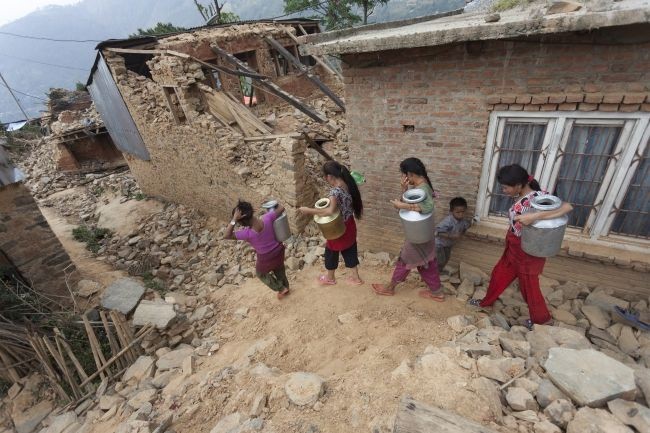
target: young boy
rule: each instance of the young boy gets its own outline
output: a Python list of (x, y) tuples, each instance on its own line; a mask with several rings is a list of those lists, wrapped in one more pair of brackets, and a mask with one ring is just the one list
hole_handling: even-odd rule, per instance
[(436, 227), (436, 251), (438, 267), (439, 272), (441, 272), (450, 259), (452, 246), (461, 235), (465, 233), (470, 226), (470, 222), (464, 219), (467, 207), (467, 203), (465, 199), (461, 197), (455, 197), (450, 202), (450, 214), (442, 220)]

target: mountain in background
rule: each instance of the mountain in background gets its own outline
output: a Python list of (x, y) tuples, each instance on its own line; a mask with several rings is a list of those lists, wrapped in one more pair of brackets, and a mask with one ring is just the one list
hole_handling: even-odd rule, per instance
[[(138, 28), (146, 29), (160, 22), (170, 22), (176, 26), (195, 27), (204, 24), (192, 0), (83, 0), (76, 4), (64, 6), (49, 6), (0, 27), (0, 32), (4, 32), (55, 39), (91, 40), (77, 43), (29, 39), (0, 34), (0, 71), (13, 89), (44, 99), (42, 100), (19, 94), (15, 94), (30, 116), (38, 117), (44, 108), (44, 100), (49, 89), (53, 87), (74, 88), (77, 82), (86, 83), (96, 53), (94, 49), (98, 41), (114, 38), (125, 38), (136, 32)], [(370, 18), (369, 22), (381, 22), (408, 18), (452, 10), (464, 6), (465, 0), (392, 0), (385, 6), (377, 9)], [(283, 0), (227, 0), (227, 7), (245, 20), (277, 17), (283, 14)], [(5, 87), (0, 82), (0, 123), (7, 123), (24, 118)]]

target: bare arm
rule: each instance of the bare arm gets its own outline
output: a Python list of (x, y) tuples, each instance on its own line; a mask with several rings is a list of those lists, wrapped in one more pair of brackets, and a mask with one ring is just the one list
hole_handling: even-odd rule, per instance
[(320, 209), (305, 207), (301, 207), (297, 210), (304, 214), (311, 215), (326, 216), (333, 215), (336, 211), (338, 207), (337, 205), (337, 201), (335, 196), (329, 196), (330, 202), (327, 208)]
[(538, 220), (544, 220), (556, 218), (564, 215), (570, 212), (574, 208), (570, 203), (564, 202), (558, 209), (550, 211), (536, 212), (530, 212), (520, 215), (515, 216), (514, 220), (520, 222), (524, 225), (528, 225), (533, 223)]
[(274, 210), (275, 214), (278, 216), (282, 215), (282, 214), (285, 210), (284, 206), (280, 204), (278, 204), (278, 205)]
[(234, 231), (235, 225), (232, 223), (238, 221), (241, 217), (241, 213), (238, 208), (237, 210), (236, 208), (234, 215), (233, 213), (233, 218), (226, 228), (226, 230), (224, 234), (224, 239), (229, 240), (236, 240), (236, 237), (234, 235)]

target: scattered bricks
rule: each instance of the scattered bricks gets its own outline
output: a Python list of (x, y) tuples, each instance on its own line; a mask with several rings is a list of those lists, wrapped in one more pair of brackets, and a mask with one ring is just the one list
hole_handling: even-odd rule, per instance
[(565, 102), (566, 100), (566, 95), (551, 95), (550, 97), (549, 95), (548, 102), (551, 103), (560, 104)]
[(610, 112), (614, 112), (618, 111), (619, 107), (619, 104), (614, 104), (601, 103), (598, 107), (599, 111)]
[(569, 103), (578, 103), (583, 102), (584, 96), (583, 94), (567, 94), (566, 97), (566, 102)]
[(516, 100), (516, 96), (514, 95), (502, 95), (500, 98), (500, 102), (503, 103), (511, 104), (517, 102)]
[(578, 109), (581, 111), (596, 111), (598, 107), (598, 104), (584, 103), (580, 103)]
[(556, 111), (558, 107), (558, 104), (542, 104), (540, 108), (540, 111)]
[(624, 112), (633, 112), (640, 111), (641, 105), (639, 104), (621, 104), (619, 108), (619, 111)]
[(575, 111), (577, 108), (577, 103), (563, 103), (558, 105), (558, 110), (563, 111)]
[(601, 91), (600, 86), (596, 85), (592, 83), (588, 83), (584, 85), (584, 91), (587, 93), (595, 93)]
[(588, 94), (584, 96), (584, 101), (585, 103), (596, 104), (601, 103), (603, 100), (603, 95), (595, 94)]
[(538, 105), (525, 105), (524, 107), (524, 111), (538, 111), (540, 110), (540, 106)]
[(532, 104), (546, 104), (548, 101), (548, 96), (534, 95), (536, 96), (532, 96), (531, 101)]
[(492, 105), (501, 103), (502, 99), (500, 96), (489, 96), (487, 99), (487, 103)]
[(631, 261), (629, 258), (621, 257), (617, 257), (614, 259), (614, 263), (617, 265), (622, 266), (627, 266), (631, 265)]
[(621, 94), (606, 94), (608, 95), (604, 95), (602, 102), (604, 103), (613, 104), (618, 104), (622, 102), (623, 100), (623, 95)]
[(646, 94), (641, 93), (638, 93), (634, 94), (625, 94), (623, 99), (623, 103), (628, 104), (640, 104), (644, 102), (646, 98)]
[(519, 95), (520, 96), (516, 96), (516, 100), (515, 102), (519, 104), (530, 104), (532, 99), (532, 97), (531, 96), (527, 96)]
[(521, 111), (524, 109), (524, 105), (522, 104), (510, 104), (509, 109), (511, 111)]
[(494, 106), (494, 110), (497, 111), (501, 111), (508, 110), (508, 104), (495, 104)]

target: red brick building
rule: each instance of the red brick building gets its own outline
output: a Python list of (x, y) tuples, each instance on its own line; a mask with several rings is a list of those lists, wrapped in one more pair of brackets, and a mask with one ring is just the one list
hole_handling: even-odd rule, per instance
[(400, 195), (398, 163), (408, 155), (422, 158), (441, 197), (437, 200), (436, 219), (445, 216), (449, 199), (459, 195), (468, 199), (471, 214), (479, 220), (456, 253), (488, 270), (500, 254), (500, 248), (486, 244), (488, 240), (496, 242), (503, 238), (509, 200), (501, 195), (494, 176), (499, 166), (517, 162), (524, 166), (538, 178), (543, 187), (574, 204), (562, 258), (551, 259), (547, 268), (559, 278), (581, 263), (594, 262), (582, 271), (591, 283), (607, 282), (610, 277), (628, 286), (648, 289), (647, 277), (650, 261), (650, 159), (650, 10), (645, 2), (623, 0), (609, 5), (607, 10), (592, 10), (589, 3), (576, 12), (552, 14), (548, 9), (505, 11), (496, 22), (487, 23), (485, 14), (460, 14), (377, 25), (304, 37), (304, 54), (342, 56), (352, 169), (362, 172), (368, 181), (362, 189), (367, 217), (360, 225), (360, 246), (365, 249), (398, 251), (403, 237), (397, 214), (387, 201)]

